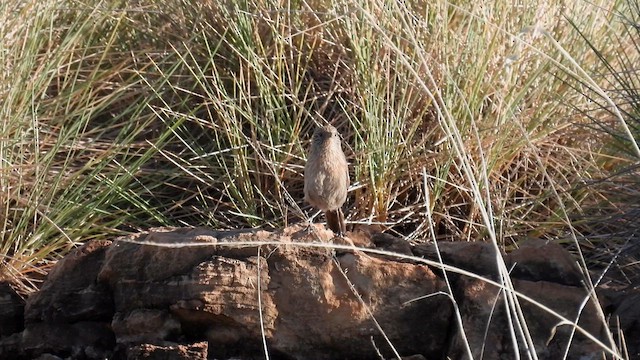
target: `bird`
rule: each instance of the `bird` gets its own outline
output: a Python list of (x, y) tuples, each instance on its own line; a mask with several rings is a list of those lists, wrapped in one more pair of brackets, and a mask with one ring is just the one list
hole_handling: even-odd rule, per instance
[(350, 181), (347, 161), (341, 145), (342, 140), (341, 136), (335, 127), (329, 124), (316, 129), (313, 133), (304, 171), (304, 196), (306, 202), (324, 212), (328, 227), (341, 238), (346, 232), (345, 218), (342, 207), (346, 200)]

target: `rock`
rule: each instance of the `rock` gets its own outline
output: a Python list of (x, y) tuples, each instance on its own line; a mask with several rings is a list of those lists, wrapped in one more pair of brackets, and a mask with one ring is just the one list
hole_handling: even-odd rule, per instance
[[(200, 228), (160, 229), (110, 241), (91, 241), (59, 261), (40, 291), (28, 298), (24, 311), (24, 330), (20, 319), (0, 335), (0, 359), (52, 358), (79, 359), (187, 359), (264, 357), (263, 340), (273, 358), (306, 359), (359, 358), (466, 359), (467, 355), (453, 311), (452, 299), (456, 301), (474, 358), (499, 359), (515, 357), (501, 290), (484, 281), (448, 271), (453, 299), (439, 270), (418, 262), (348, 250), (334, 251), (327, 246), (334, 235), (319, 224), (308, 233), (306, 226), (292, 226), (277, 232), (258, 230), (218, 231)], [(587, 295), (577, 280), (579, 276), (567, 251), (545, 244), (535, 244), (503, 257), (513, 267), (512, 281), (517, 290), (573, 320)], [(571, 333), (569, 325), (558, 326), (558, 319), (523, 299), (519, 301), (540, 359), (562, 358)], [(441, 243), (439, 247), (443, 262), (497, 280), (495, 247), (487, 243)], [(410, 246), (399, 238), (359, 231), (354, 243), (437, 260), (434, 244)], [(636, 334), (638, 322), (634, 305), (639, 299), (619, 297), (605, 309), (620, 316), (620, 324), (630, 334)], [(589, 299), (578, 323), (597, 338), (604, 340), (604, 325), (598, 316), (599, 310)], [(574, 334), (567, 358), (575, 359), (601, 356), (600, 349), (580, 334)], [(20, 312), (19, 301), (13, 309), (0, 312), (9, 319)]]
[(166, 310), (148, 309), (138, 309), (123, 313), (116, 313), (111, 323), (111, 328), (119, 343), (142, 343), (152, 341), (159, 341), (167, 339), (180, 333), (181, 329), (180, 322)]
[(106, 285), (96, 281), (98, 273), (102, 265), (106, 250), (110, 247), (112, 241), (90, 241), (58, 262), (39, 291), (31, 295), (26, 302), (25, 313), (25, 319), (26, 323), (43, 322), (71, 323), (77, 321), (110, 321), (113, 315), (113, 301), (110, 290)]
[(37, 357), (35, 360), (63, 360), (63, 358), (47, 353), (45, 354), (43, 354)]
[(141, 344), (133, 345), (127, 348), (125, 358), (129, 360), (138, 360), (142, 359), (149, 360), (206, 360), (208, 347), (207, 342), (198, 342), (200, 343), (187, 344), (164, 343), (160, 345), (148, 344)]
[[(341, 356), (377, 356), (371, 340), (391, 355), (367, 312), (372, 312), (394, 343), (403, 344), (410, 353), (427, 352), (434, 343), (444, 347), (451, 306), (444, 298), (434, 298), (404, 306), (404, 302), (442, 289), (443, 283), (425, 266), (382, 261), (359, 253), (343, 255), (337, 264), (329, 250), (286, 245), (265, 247), (264, 256), (258, 256), (258, 247), (228, 248), (220, 245), (226, 242), (251, 242), (259, 236), (262, 241), (293, 241), (300, 238), (300, 231), (291, 231), (280, 234), (266, 233), (239, 233), (228, 236), (210, 235), (199, 229), (190, 233), (178, 232), (155, 233), (152, 237), (153, 241), (178, 244), (188, 241), (208, 243), (212, 246), (169, 248), (121, 242), (110, 247), (98, 278), (112, 286), (117, 320), (112, 324), (119, 343), (135, 340), (166, 340), (168, 331), (153, 332), (149, 330), (166, 328), (166, 320), (153, 320), (167, 317), (154, 312), (149, 318), (154, 325), (142, 326), (133, 313), (168, 308), (180, 325), (171, 328), (187, 334), (204, 333), (215, 356), (230, 356), (233, 348), (252, 348), (259, 351), (263, 331), (273, 351), (308, 358), (314, 353), (319, 358)], [(415, 331), (416, 323), (424, 324), (424, 319), (435, 308), (438, 315), (424, 331)], [(338, 267), (343, 267), (352, 283), (364, 299), (366, 306), (356, 298)], [(330, 239), (333, 235), (317, 230), (318, 236)], [(262, 313), (262, 327), (258, 305), (259, 296)], [(143, 268), (131, 264), (149, 264)], [(143, 239), (149, 242), (151, 234)], [(441, 329), (435, 332), (426, 330)]]
[(374, 234), (371, 238), (371, 240), (376, 247), (388, 251), (399, 254), (406, 255), (413, 255), (411, 247), (409, 243), (404, 240), (385, 233)]
[(628, 298), (624, 300), (614, 314), (616, 318), (620, 319), (620, 328), (628, 339), (636, 339), (636, 341), (628, 340), (628, 346), (627, 350), (632, 358), (640, 359), (640, 340), (640, 310), (638, 306), (640, 303), (640, 295), (636, 294), (636, 295)]
[[(438, 242), (438, 247), (442, 261), (446, 264), (481, 275), (487, 276), (491, 278), (496, 278), (497, 274), (496, 257), (495, 248), (492, 244), (479, 242)], [(435, 244), (431, 243), (424, 243), (418, 245), (413, 248), (414, 255), (423, 257), (430, 260), (439, 261), (436, 249)]]
[(22, 332), (18, 333), (15, 333), (8, 336), (4, 336), (0, 338), (0, 359), (7, 360), (19, 359), (22, 358), (21, 348), (22, 338)]
[(7, 282), (0, 282), (0, 338), (7, 337), (12, 334), (22, 331), (24, 327), (24, 301)]
[(545, 281), (572, 286), (582, 286), (583, 277), (577, 265), (576, 261), (570, 253), (560, 245), (553, 243), (548, 243), (541, 240), (531, 239), (526, 241), (517, 249), (504, 257), (508, 268), (513, 267), (512, 276), (522, 280), (539, 281)]
[[(445, 289), (442, 281), (426, 266), (386, 261), (357, 252), (339, 257), (337, 262), (328, 256), (304, 256), (307, 250), (292, 248), (272, 255), (271, 287), (279, 315), (271, 342), (273, 348), (296, 358), (376, 358), (378, 351), (388, 358), (394, 356), (369, 314), (372, 314), (398, 352), (402, 354), (424, 354), (429, 358), (440, 357), (445, 346), (452, 307), (446, 298), (434, 297), (409, 303), (407, 302)], [(353, 286), (346, 281), (345, 274)]]
[[(110, 284), (113, 291), (115, 309), (118, 315), (113, 323), (118, 342), (128, 342), (133, 340), (160, 341), (168, 339), (172, 333), (198, 334), (223, 349), (254, 343), (257, 347), (260, 336), (257, 283), (260, 272), (261, 289), (268, 290), (269, 272), (266, 259), (257, 257), (258, 247), (229, 249), (216, 246), (222, 239), (217, 239), (221, 234), (195, 229), (190, 232), (162, 232), (148, 235), (139, 240), (178, 244), (188, 242), (212, 245), (203, 247), (183, 247), (175, 248), (119, 242), (110, 249), (98, 278)], [(262, 292), (263, 320), (267, 329), (271, 329), (277, 313), (268, 292)], [(244, 234), (233, 233), (224, 240), (249, 241), (254, 234)], [(153, 325), (145, 324), (144, 313), (149, 314)]]
[[(460, 309), (462, 321), (473, 358), (491, 359), (503, 359), (508, 353), (510, 358), (515, 358), (512, 340), (506, 329), (511, 328), (506, 314), (504, 299), (499, 288), (480, 280), (467, 277), (461, 277), (458, 289), (463, 292), (456, 297), (462, 299)], [(520, 303), (528, 329), (536, 347), (536, 352), (541, 359), (562, 359), (569, 340), (571, 328), (567, 325), (557, 326), (561, 320), (520, 297)], [(587, 295), (586, 290), (547, 282), (532, 282), (524, 280), (513, 280), (515, 289), (548, 307), (570, 320), (575, 320), (579, 308)], [(571, 346), (568, 359), (603, 358), (603, 353), (595, 343), (577, 332), (571, 340)], [(600, 340), (606, 343), (603, 324), (596, 315), (597, 311), (593, 302), (589, 301), (580, 318), (579, 325)], [(456, 359), (468, 359), (465, 345), (459, 332), (457, 332), (450, 349), (449, 356)], [(518, 337), (519, 352), (521, 357), (526, 358), (525, 343)]]
[(28, 324), (22, 334), (21, 345), (21, 352), (30, 358), (34, 358), (43, 354), (48, 354), (57, 355), (65, 357), (70, 356), (75, 359), (99, 359), (107, 357), (115, 345), (114, 337), (108, 323), (88, 322), (81, 321), (71, 324), (57, 323), (53, 322)]
[(614, 334), (621, 332), (624, 334), (628, 352), (630, 359), (640, 359), (640, 307), (637, 305), (640, 304), (640, 288), (621, 289), (605, 287), (605, 291), (601, 292), (605, 306), (605, 315), (611, 317), (611, 322), (614, 326)]
[[(507, 268), (511, 270), (511, 276), (518, 279), (534, 281), (547, 281), (572, 286), (581, 286), (583, 277), (580, 270), (571, 254), (560, 245), (540, 240), (531, 239), (524, 242), (519, 248), (508, 254), (502, 254)], [(489, 243), (471, 242), (439, 242), (438, 247), (442, 258), (445, 263), (480, 275), (485, 275), (493, 279), (497, 279), (497, 273), (495, 247)], [(436, 247), (432, 242), (415, 246), (412, 252), (417, 256), (421, 256), (434, 261), (438, 261)]]

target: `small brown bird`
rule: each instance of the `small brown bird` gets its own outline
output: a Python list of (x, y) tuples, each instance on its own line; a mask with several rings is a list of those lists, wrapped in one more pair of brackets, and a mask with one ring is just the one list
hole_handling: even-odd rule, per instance
[(341, 147), (341, 137), (335, 127), (329, 125), (316, 129), (313, 135), (304, 173), (304, 189), (305, 199), (308, 203), (324, 212), (328, 227), (339, 236), (343, 236), (346, 231), (345, 218), (341, 207), (346, 200), (349, 183), (348, 165)]

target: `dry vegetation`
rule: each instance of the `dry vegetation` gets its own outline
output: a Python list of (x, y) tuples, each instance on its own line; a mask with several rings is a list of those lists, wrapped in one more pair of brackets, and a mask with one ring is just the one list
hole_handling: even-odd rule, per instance
[(636, 277), (638, 180), (638, 87), (639, 33), (633, 27), (639, 15), (637, 4), (620, 1), (547, 1), (513, 7), (512, 2), (400, 2), (336, 0), (281, 2), (263, 0), (129, 2), (111, 1), (2, 1), (0, 96), (0, 233), (0, 277), (20, 281), (28, 290), (51, 263), (82, 242), (162, 225), (231, 228), (254, 227), (276, 228), (306, 219), (311, 210), (302, 201), (302, 168), (309, 136), (315, 125), (330, 121), (343, 133), (354, 184), (347, 203), (350, 223), (380, 223), (409, 240), (437, 239), (493, 241), (509, 249), (528, 237), (558, 240), (584, 255), (580, 260), (589, 267), (608, 265), (617, 251), (623, 255), (614, 264), (630, 278)]

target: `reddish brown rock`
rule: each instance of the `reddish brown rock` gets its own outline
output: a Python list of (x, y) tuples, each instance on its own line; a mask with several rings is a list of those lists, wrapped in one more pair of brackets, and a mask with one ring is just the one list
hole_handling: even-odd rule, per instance
[[(466, 355), (441, 272), (417, 262), (370, 255), (360, 251), (334, 251), (326, 246), (332, 239), (332, 233), (317, 224), (309, 233), (305, 226), (293, 226), (276, 233), (259, 230), (217, 231), (206, 229), (159, 229), (111, 242), (90, 242), (59, 262), (40, 291), (29, 298), (25, 311), (25, 329), (0, 338), (0, 358), (29, 359), (42, 356), (76, 359), (129, 358), (163, 359), (253, 357), (264, 358), (263, 340), (272, 357), (299, 359), (365, 358), (394, 357), (465, 359)], [(505, 257), (506, 261), (515, 266), (512, 278), (516, 289), (573, 320), (586, 292), (576, 284), (569, 253), (543, 244)], [(463, 326), (475, 358), (493, 359), (515, 358), (501, 293), (488, 283), (449, 272), (454, 300), (460, 309)], [(570, 335), (568, 326), (557, 327), (558, 319), (522, 300), (522, 308), (540, 359), (561, 358)], [(489, 243), (440, 243), (440, 253), (445, 263), (497, 279), (495, 248)], [(400, 239), (360, 232), (357, 243), (438, 260), (434, 245), (408, 246)], [(595, 304), (587, 302), (579, 324), (602, 340), (604, 328)], [(569, 359), (599, 355), (599, 349), (581, 335), (575, 335), (569, 348)], [(609, 310), (627, 317), (626, 328), (633, 332), (633, 304), (619, 301)], [(567, 275), (547, 272), (572, 272)], [(348, 238), (339, 244), (351, 244)]]
[(410, 301), (442, 290), (444, 285), (427, 266), (386, 261), (357, 252), (340, 256), (335, 262), (329, 255), (311, 253), (307, 250), (290, 247), (272, 255), (271, 287), (274, 291), (274, 300), (278, 308), (279, 315), (272, 342), (274, 348), (298, 358), (375, 358), (379, 350), (385, 357), (393, 357), (393, 353), (372, 319), (372, 315), (400, 355), (424, 354), (429, 358), (441, 356), (445, 345), (452, 307), (446, 298), (434, 297), (406, 304)]
[(128, 360), (203, 360), (207, 359), (207, 351), (208, 347), (207, 342), (198, 342), (200, 343), (188, 344), (163, 343), (159, 345), (153, 344), (143, 344), (133, 345), (127, 348), (125, 358)]
[[(492, 359), (515, 358), (516, 356), (511, 336), (507, 330), (511, 328), (505, 310), (504, 297), (499, 288), (480, 280), (462, 277), (457, 287), (462, 293), (456, 297), (461, 299), (460, 310), (467, 340), (474, 358)], [(578, 333), (571, 335), (571, 327), (567, 325), (557, 326), (562, 320), (524, 299), (519, 298), (529, 334), (534, 341), (536, 352), (541, 359), (563, 359), (566, 347), (570, 345), (567, 359), (602, 358), (603, 353), (597, 344)], [(522, 280), (513, 280), (515, 289), (520, 292), (572, 321), (577, 319), (577, 314), (587, 295), (584, 289), (546, 282), (533, 282)], [(605, 326), (597, 315), (596, 305), (592, 301), (588, 301), (577, 324), (596, 338), (607, 343), (604, 334)], [(468, 359), (467, 350), (459, 331), (455, 337), (448, 356), (458, 359)], [(522, 338), (518, 337), (519, 355), (526, 359), (526, 346)]]
[(78, 321), (109, 321), (113, 315), (113, 302), (109, 288), (104, 284), (97, 282), (96, 279), (102, 265), (106, 250), (110, 247), (112, 241), (90, 241), (58, 262), (47, 278), (41, 289), (28, 298), (25, 309), (25, 321), (29, 323), (46, 322), (68, 323)]
[[(226, 354), (226, 349), (234, 346), (250, 344), (258, 345), (260, 336), (257, 283), (259, 271), (262, 290), (268, 289), (269, 275), (267, 260), (257, 257), (258, 250), (256, 246), (232, 249), (216, 246), (220, 237), (227, 241), (250, 241), (255, 234), (229, 233), (226, 238), (219, 233), (200, 229), (191, 229), (191, 231), (164, 231), (154, 233), (135, 239), (139, 241), (178, 244), (191, 242), (209, 246), (183, 247), (162, 247), (124, 242), (118, 242), (108, 251), (99, 279), (111, 285), (117, 314), (113, 324), (118, 342), (143, 341), (162, 341), (183, 333), (194, 334), (225, 350), (218, 354)], [(262, 291), (263, 320), (267, 329), (272, 329), (276, 311), (268, 292)], [(145, 326), (143, 313), (147, 313), (155, 325)]]
[(164, 340), (177, 335), (181, 332), (181, 326), (179, 321), (166, 310), (148, 309), (139, 309), (124, 313), (116, 313), (111, 323), (111, 328), (119, 342), (124, 343), (143, 343)]
[[(225, 237), (211, 234), (199, 228), (189, 232), (168, 232), (156, 233), (139, 240), (178, 244), (191, 241), (212, 246), (168, 248), (122, 242), (114, 244), (108, 251), (99, 278), (112, 286), (117, 317), (113, 327), (119, 342), (141, 339), (159, 341), (168, 339), (170, 331), (149, 331), (166, 328), (167, 320), (153, 320), (154, 326), (133, 326), (132, 315), (142, 309), (169, 309), (183, 333), (203, 333), (210, 344), (210, 352), (218, 356), (227, 356), (236, 348), (260, 350), (262, 333), (274, 351), (302, 358), (326, 358), (345, 356), (376, 356), (375, 342), (383, 353), (392, 355), (372, 320), (370, 313), (378, 320), (393, 344), (408, 353), (440, 354), (445, 344), (451, 305), (443, 298), (432, 298), (404, 306), (403, 302), (441, 290), (443, 284), (426, 266), (385, 261), (360, 253), (340, 255), (338, 264), (328, 249), (292, 245), (264, 246), (259, 257), (257, 246), (223, 247), (223, 243), (260, 241), (289, 242), (314, 239), (303, 230), (291, 228), (281, 234), (264, 232), (252, 233), (235, 233)], [(364, 302), (359, 300), (340, 271), (341, 266)], [(316, 235), (327, 242), (331, 234), (317, 227)], [(167, 314), (154, 313), (151, 319), (166, 318)], [(150, 264), (143, 268), (134, 264)]]

